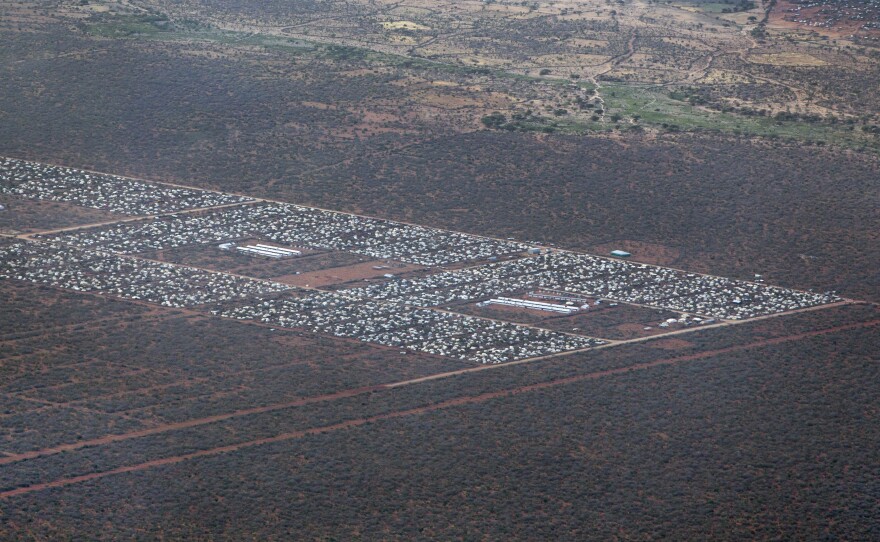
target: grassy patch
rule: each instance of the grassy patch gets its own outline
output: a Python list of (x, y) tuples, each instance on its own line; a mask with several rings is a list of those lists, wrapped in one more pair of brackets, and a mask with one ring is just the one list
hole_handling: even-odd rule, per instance
[(782, 66), (823, 66), (827, 64), (826, 62), (809, 54), (790, 52), (781, 52), (783, 53), (765, 54), (757, 54), (749, 56), (747, 60), (752, 63)]
[[(315, 49), (317, 45), (296, 39), (242, 32), (219, 30), (194, 20), (170, 21), (162, 15), (116, 15), (109, 17), (105, 16), (85, 24), (84, 30), (92, 36), (107, 38), (123, 38), (156, 39), (164, 41), (202, 41), (218, 43), (234, 47), (253, 46), (291, 53), (299, 53), (305, 50)], [(353, 49), (345, 47), (326, 46), (327, 55), (341, 58), (345, 53), (336, 50)]]
[(688, 0), (680, 0), (674, 3), (682, 7), (687, 8), (692, 11), (696, 11), (713, 14), (732, 13), (747, 11), (756, 7), (755, 3), (748, 0), (740, 0), (736, 1), (732, 0), (717, 2), (708, 2), (696, 0), (686, 1)]
[(137, 36), (148, 36), (170, 32), (173, 28), (167, 16), (159, 14), (135, 14), (115, 15), (109, 16), (103, 14), (95, 17), (94, 22), (87, 24), (86, 31), (94, 36), (110, 38), (119, 38)]
[(383, 22), (381, 26), (387, 30), (397, 30), (420, 31), (432, 30), (427, 26), (416, 23), (412, 21), (407, 21), (403, 21)]
[(824, 122), (809, 122), (794, 120), (781, 120), (770, 117), (754, 116), (711, 111), (670, 97), (665, 89), (650, 88), (616, 83), (607, 83), (601, 91), (608, 113), (616, 113), (627, 119), (635, 118), (641, 124), (661, 127), (673, 131), (711, 131), (730, 134), (780, 138), (853, 148), (868, 148), (876, 151), (880, 150), (880, 140), (846, 124), (832, 124)]

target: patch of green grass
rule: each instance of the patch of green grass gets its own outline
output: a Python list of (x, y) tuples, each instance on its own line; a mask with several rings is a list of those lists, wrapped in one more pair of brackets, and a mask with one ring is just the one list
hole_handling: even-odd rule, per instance
[(728, 13), (745, 11), (756, 8), (755, 2), (750, 2), (747, 0), (714, 2), (710, 1), (693, 0), (689, 1), (685, 0), (676, 0), (675, 5), (685, 6), (698, 9), (704, 13), (718, 14), (723, 13)]
[(94, 36), (110, 38), (119, 38), (137, 36), (148, 36), (172, 31), (172, 26), (168, 18), (162, 15), (146, 14), (129, 14), (125, 15), (102, 16), (97, 18), (95, 22), (87, 23), (86, 31)]
[(263, 47), (273, 50), (296, 54), (315, 49), (317, 45), (300, 40), (250, 33), (219, 30), (197, 21), (189, 20), (170, 22), (161, 16), (150, 16), (122, 15), (121, 16), (105, 17), (98, 21), (85, 24), (85, 31), (93, 36), (107, 38), (124, 38), (155, 39), (165, 41), (204, 41), (233, 46), (246, 46)]
[[(179, 32), (170, 37), (177, 39), (207, 41), (232, 46), (240, 46), (263, 47), (267, 49), (294, 54), (298, 54), (316, 49), (314, 44), (295, 39), (249, 33), (210, 29), (205, 31), (193, 32)], [(161, 36), (163, 40), (169, 36)]]
[(620, 114), (624, 119), (637, 118), (640, 124), (680, 131), (711, 131), (729, 134), (780, 138), (860, 149), (865, 147), (880, 152), (880, 141), (857, 130), (851, 130), (847, 125), (791, 120), (780, 120), (768, 117), (710, 111), (670, 97), (666, 90), (608, 82), (600, 92), (605, 101), (607, 112)]

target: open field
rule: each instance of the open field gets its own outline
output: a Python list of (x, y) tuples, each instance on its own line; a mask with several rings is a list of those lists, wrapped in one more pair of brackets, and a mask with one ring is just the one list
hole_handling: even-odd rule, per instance
[(613, 340), (626, 340), (666, 333), (684, 327), (679, 324), (661, 327), (658, 325), (671, 318), (679, 319), (680, 314), (672, 311), (655, 309), (626, 304), (606, 302), (586, 310), (582, 310), (572, 315), (562, 315), (534, 310), (530, 310), (507, 306), (491, 305), (484, 306), (470, 305), (457, 305), (454, 310), (461, 313), (513, 322), (532, 324), (543, 328)]
[(600, 306), (571, 316), (552, 320), (545, 324), (548, 328), (558, 330), (570, 330), (577, 333), (617, 340), (624, 340), (664, 333), (673, 330), (685, 328), (680, 323), (661, 328), (660, 324), (670, 319), (676, 319), (680, 317), (679, 313), (621, 304), (611, 307), (606, 303), (604, 307)]
[(7, 195), (0, 195), (0, 205), (3, 209), (0, 213), (0, 233), (29, 233), (84, 224), (90, 224), (118, 219), (119, 215), (95, 209), (90, 209), (67, 203), (42, 201)]
[(397, 277), (405, 276), (409, 273), (420, 270), (422, 266), (404, 264), (388, 261), (375, 260), (344, 266), (332, 267), (277, 279), (298, 286), (325, 287), (329, 286), (340, 287), (349, 287), (363, 284), (376, 280), (382, 281), (386, 279), (385, 275), (393, 275)]
[(303, 249), (303, 255), (295, 258), (273, 260), (230, 250), (222, 250), (215, 244), (196, 244), (167, 249), (151, 250), (141, 253), (143, 257), (182, 265), (186, 265), (267, 279), (312, 272), (335, 267), (356, 264), (369, 259), (360, 255), (321, 250), (311, 250)]

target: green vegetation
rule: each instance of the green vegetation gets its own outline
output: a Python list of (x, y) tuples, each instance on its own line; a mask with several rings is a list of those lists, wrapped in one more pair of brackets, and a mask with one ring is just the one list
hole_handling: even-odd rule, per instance
[(755, 2), (748, 0), (739, 0), (737, 1), (729, 0), (717, 2), (685, 1), (679, 1), (675, 4), (696, 8), (705, 13), (719, 14), (724, 13), (735, 13), (754, 9), (756, 6)]
[[(508, 121), (495, 118), (481, 119), (487, 128), (520, 131), (578, 133), (623, 129), (638, 130), (649, 128), (671, 131), (698, 131), (781, 139), (880, 152), (880, 140), (869, 130), (855, 130), (847, 124), (810, 121), (782, 116), (746, 115), (732, 111), (713, 111), (703, 107), (699, 97), (680, 91), (669, 92), (662, 88), (619, 82), (605, 82), (601, 92), (609, 116), (603, 117), (599, 110), (589, 120), (570, 115), (562, 108), (554, 108), (549, 117), (519, 113)], [(462, 75), (485, 75), (500, 79), (565, 86), (571, 85), (595, 91), (595, 85), (586, 81), (547, 77), (549, 70), (541, 70), (543, 77), (533, 77), (498, 69), (464, 66), (374, 51), (363, 47), (330, 45), (274, 36), (214, 29), (191, 21), (173, 23), (162, 13), (151, 13), (140, 15), (102, 15), (86, 27), (90, 34), (103, 37), (134, 37), (147, 39), (211, 41), (232, 46), (258, 46), (295, 55), (313, 49), (318, 55), (335, 60), (357, 61), (414, 69), (431, 70)]]
[[(820, 145), (834, 145), (848, 148), (880, 152), (880, 141), (873, 126), (865, 126), (856, 131), (852, 123), (832, 121), (816, 116), (780, 113), (775, 115), (746, 114), (733, 111), (714, 111), (702, 106), (700, 96), (692, 96), (682, 91), (669, 92), (662, 88), (641, 86), (624, 83), (605, 83), (599, 93), (603, 97), (606, 110), (603, 118), (601, 108), (594, 109), (595, 113), (589, 120), (572, 116), (564, 109), (553, 109), (551, 118), (531, 113), (513, 115), (509, 121), (493, 117), (482, 121), (488, 128), (509, 130), (572, 133), (620, 130), (641, 130), (649, 128), (672, 132), (706, 132), (742, 136), (752, 136)], [(581, 110), (588, 111), (594, 107), (592, 103), (584, 103)]]
[(689, 102), (684, 94), (669, 93), (663, 89), (615, 83), (610, 83), (601, 91), (608, 109), (627, 118), (637, 117), (642, 124), (687, 131), (709, 131), (730, 134), (789, 139), (799, 141), (880, 151), (880, 141), (854, 130), (847, 124), (818, 121), (805, 121), (802, 117), (744, 115), (731, 112), (712, 111)]
[[(250, 33), (220, 30), (196, 21), (187, 19), (172, 23), (163, 15), (115, 15), (99, 17), (84, 24), (83, 29), (89, 35), (106, 38), (126, 38), (155, 39), (165, 41), (206, 41), (235, 47), (256, 46), (278, 51), (282, 51), (294, 54), (315, 48), (315, 44), (305, 42), (301, 40)], [(327, 57), (338, 58), (353, 57), (349, 47), (325, 46)]]
[(91, 35), (109, 38), (118, 38), (136, 36), (153, 36), (160, 33), (167, 33), (172, 30), (172, 26), (167, 16), (160, 14), (146, 13), (148, 14), (130, 14), (95, 17), (95, 21), (87, 23), (86, 29)]

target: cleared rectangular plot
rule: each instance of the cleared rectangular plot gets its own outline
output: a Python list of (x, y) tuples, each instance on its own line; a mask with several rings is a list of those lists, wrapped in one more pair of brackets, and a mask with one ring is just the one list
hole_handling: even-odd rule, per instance
[(116, 220), (126, 217), (107, 211), (83, 207), (72, 203), (53, 201), (42, 201), (6, 194), (0, 186), (0, 233), (16, 234), (49, 230), (84, 224), (91, 224)]

